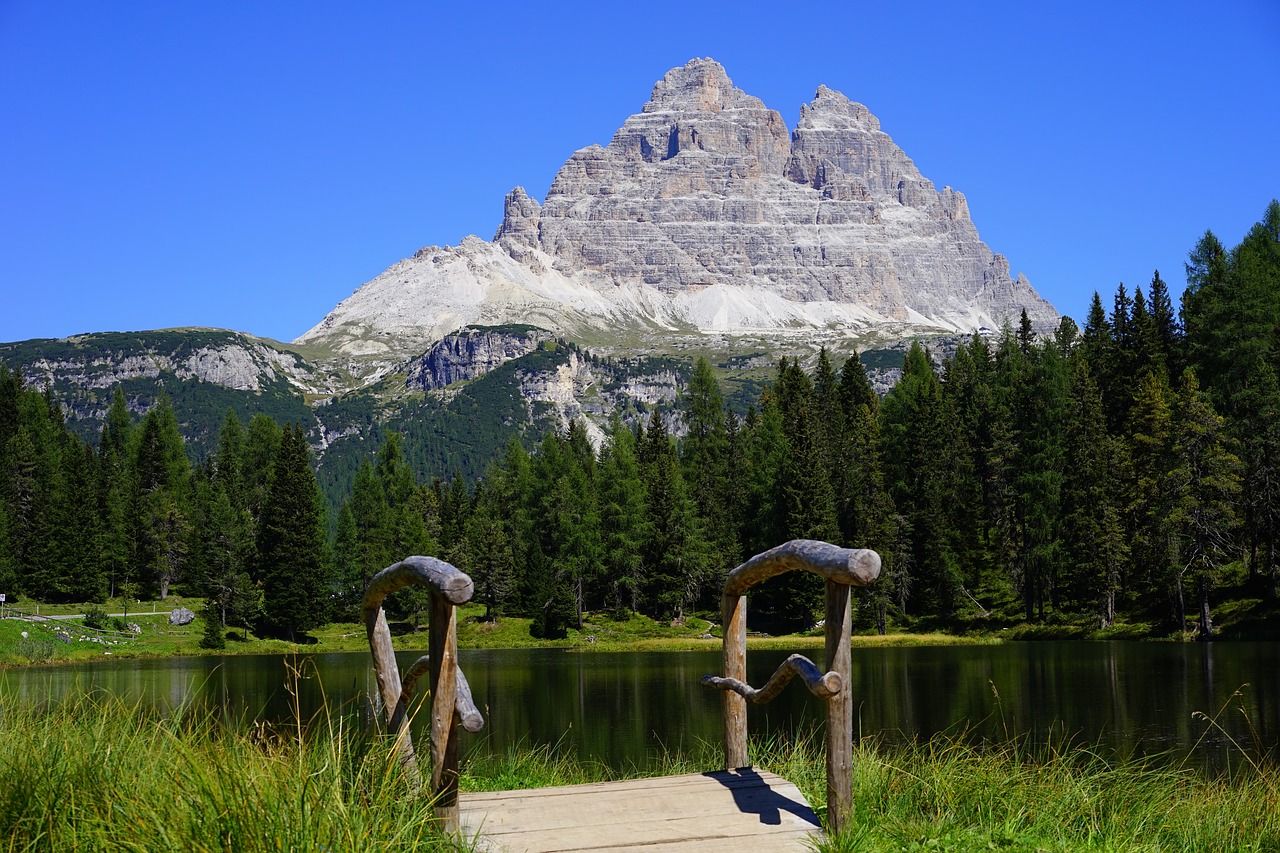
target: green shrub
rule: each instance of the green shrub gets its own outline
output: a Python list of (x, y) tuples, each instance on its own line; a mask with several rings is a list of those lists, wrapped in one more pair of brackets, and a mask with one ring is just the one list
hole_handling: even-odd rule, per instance
[(100, 605), (90, 605), (86, 609), (83, 621), (85, 626), (96, 629), (101, 630), (106, 628), (108, 624), (108, 615), (106, 610)]

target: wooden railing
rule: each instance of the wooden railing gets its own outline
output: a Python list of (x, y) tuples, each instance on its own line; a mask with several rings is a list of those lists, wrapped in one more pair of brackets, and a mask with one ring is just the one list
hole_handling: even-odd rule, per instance
[[(748, 766), (746, 704), (748, 699), (757, 704), (773, 699), (794, 676), (799, 675), (813, 695), (825, 700), (827, 708), (826, 754), (827, 760), (827, 829), (838, 832), (851, 815), (853, 712), (851, 693), (851, 627), (850, 586), (867, 586), (879, 576), (882, 561), (875, 551), (864, 549), (845, 549), (822, 541), (796, 539), (762, 553), (735, 568), (728, 576), (722, 597), (723, 642), (723, 676), (703, 676), (704, 685), (724, 690), (725, 768), (730, 769)], [(793, 655), (781, 665), (764, 687), (757, 690), (746, 684), (746, 591), (766, 579), (794, 570), (807, 570), (826, 578), (825, 654), (828, 671), (824, 672), (802, 655)]]
[[(443, 821), (446, 831), (458, 829), (458, 727), (477, 733), (485, 723), (472, 698), (469, 686), (457, 662), (456, 605), (468, 602), (475, 591), (471, 578), (450, 564), (431, 557), (412, 556), (379, 572), (370, 582), (363, 599), (361, 613), (367, 632), (379, 691), (387, 716), (388, 732), (395, 737), (402, 762), (415, 779), (421, 779), (405, 716), (419, 679), (425, 672), (430, 674), (431, 710), (431, 765), (430, 788), (436, 817)], [(401, 677), (394, 653), (390, 632), (382, 604), (387, 595), (409, 585), (425, 586), (430, 590), (429, 654), (418, 659)]]

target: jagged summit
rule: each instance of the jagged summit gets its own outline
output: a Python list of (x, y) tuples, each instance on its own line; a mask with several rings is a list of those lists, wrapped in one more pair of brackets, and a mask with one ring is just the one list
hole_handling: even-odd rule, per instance
[(1056, 322), (1057, 314), (1023, 277), (1011, 278), (1007, 261), (980, 241), (963, 195), (948, 187), (938, 190), (881, 128), (868, 108), (822, 85), (791, 132), (779, 113), (733, 85), (724, 68), (711, 59), (695, 59), (659, 79), (643, 109), (626, 120), (606, 146), (592, 145), (575, 152), (557, 174), (541, 204), (517, 186), (505, 199), (503, 219), (491, 243), (470, 236), (458, 246), (425, 248), (359, 289), (298, 341), (324, 343), (356, 357), (412, 355), (462, 325), (528, 322), (565, 334), (631, 329), (666, 335), (758, 335), (836, 340), (874, 333), (883, 336), (971, 331), (1015, 320), (1022, 309), (1042, 328)]

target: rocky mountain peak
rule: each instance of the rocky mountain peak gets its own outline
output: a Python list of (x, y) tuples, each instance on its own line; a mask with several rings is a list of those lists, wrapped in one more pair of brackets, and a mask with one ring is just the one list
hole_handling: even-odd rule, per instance
[(765, 107), (760, 100), (736, 88), (723, 67), (717, 61), (708, 58), (690, 60), (686, 65), (670, 70), (655, 84), (650, 99), (642, 108), (642, 112), (720, 112), (726, 109), (741, 108), (752, 109)]
[(519, 187), (505, 197), (503, 220), (491, 244), (471, 237), (455, 248), (436, 249), (393, 266), (340, 305), (302, 341), (325, 341), (349, 355), (390, 355), (393, 348), (417, 353), (450, 331), (469, 324), (535, 323), (556, 333), (617, 338), (620, 328), (665, 336), (750, 336), (836, 343), (872, 333), (881, 338), (966, 332), (1016, 321), (1022, 309), (1043, 330), (1057, 323), (1058, 314), (1021, 276), (1011, 279), (1008, 262), (981, 241), (962, 194), (927, 180), (867, 107), (826, 86), (819, 87), (791, 132), (779, 113), (733, 85), (724, 68), (711, 59), (695, 59), (661, 77), (642, 109), (625, 120), (607, 145), (582, 147), (561, 167), (541, 205)]
[(538, 237), (538, 224), (541, 206), (536, 200), (530, 197), (522, 186), (517, 186), (507, 194), (504, 200), (504, 209), (503, 220), (494, 237), (496, 243), (506, 238), (530, 246), (536, 245)]
[(639, 113), (628, 118), (605, 150), (587, 149), (574, 155), (584, 161), (598, 160), (601, 156), (648, 163), (662, 163), (687, 152), (695, 155), (706, 153), (735, 158), (741, 169), (755, 175), (776, 171), (785, 161), (789, 149), (786, 126), (779, 113), (766, 107), (759, 99), (735, 88), (721, 64), (709, 59), (694, 59), (684, 66), (670, 71), (655, 86), (651, 97)]
[(852, 101), (842, 93), (821, 84), (816, 91), (813, 101), (801, 106), (801, 115), (798, 127), (809, 129), (819, 126), (837, 127), (843, 129), (878, 133), (881, 129), (879, 120), (863, 104)]

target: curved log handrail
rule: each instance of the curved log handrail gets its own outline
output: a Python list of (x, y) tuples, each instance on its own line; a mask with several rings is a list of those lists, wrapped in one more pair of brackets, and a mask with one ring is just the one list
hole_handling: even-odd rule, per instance
[(796, 675), (800, 676), (811, 694), (824, 700), (837, 695), (844, 684), (840, 674), (834, 671), (824, 672), (805, 656), (793, 653), (781, 664), (763, 687), (756, 689), (735, 678), (704, 675), (701, 680), (704, 686), (735, 692), (754, 704), (764, 704), (774, 699)]
[[(387, 728), (392, 732), (398, 732), (407, 712), (407, 708), (415, 694), (418, 680), (429, 671), (430, 655), (423, 655), (418, 658), (402, 676), (402, 687), (399, 701)], [(464, 730), (474, 734), (484, 728), (484, 719), (474, 701), (469, 684), (462, 669), (458, 667), (456, 671), (457, 685), (455, 704), (455, 711)]]
[[(411, 556), (379, 572), (370, 582), (363, 597), (361, 611), (370, 646), (379, 690), (388, 718), (388, 731), (395, 736), (402, 763), (418, 779), (417, 763), (408, 729), (404, 724), (408, 706), (420, 677), (429, 671), (431, 687), (431, 788), (436, 816), (443, 821), (447, 830), (456, 829), (458, 816), (457, 797), (458, 769), (458, 725), (473, 733), (483, 727), (483, 720), (471, 697), (470, 688), (457, 662), (456, 615), (455, 606), (469, 601), (475, 590), (471, 578), (450, 564), (432, 557)], [(389, 628), (382, 605), (388, 594), (411, 585), (425, 586), (430, 590), (429, 655), (421, 657), (400, 677)]]
[[(800, 674), (813, 693), (825, 699), (827, 714), (827, 793), (829, 830), (838, 831), (852, 814), (852, 763), (851, 628), (850, 587), (870, 585), (880, 574), (881, 558), (874, 550), (848, 549), (817, 540), (795, 539), (754, 556), (728, 574), (722, 596), (723, 676), (704, 676), (703, 684), (724, 690), (723, 703), (725, 727), (725, 768), (731, 769), (748, 765), (746, 705), (748, 699), (757, 704), (774, 697), (795, 674)], [(825, 657), (830, 672), (823, 674), (808, 660), (794, 654), (758, 692), (746, 684), (746, 591), (760, 582), (792, 570), (808, 571), (825, 578)]]
[(751, 587), (772, 577), (794, 570), (805, 570), (844, 585), (867, 586), (879, 576), (882, 560), (877, 552), (867, 549), (848, 549), (818, 540), (795, 539), (752, 557), (729, 573), (724, 590), (725, 595), (742, 595)]
[(386, 596), (399, 589), (414, 584), (428, 587), (454, 605), (468, 603), (474, 593), (474, 585), (470, 577), (452, 565), (436, 558), (423, 556), (411, 556), (378, 572), (367, 587), (362, 604), (362, 612), (379, 607)]

